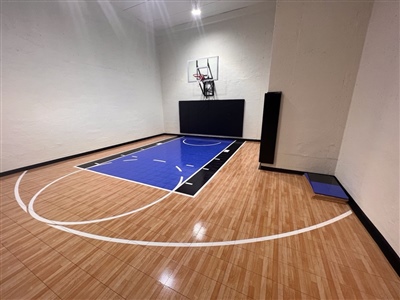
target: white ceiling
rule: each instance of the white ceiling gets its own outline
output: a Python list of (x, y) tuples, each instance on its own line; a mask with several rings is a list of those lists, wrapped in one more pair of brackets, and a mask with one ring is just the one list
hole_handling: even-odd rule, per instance
[(269, 1), (267, 0), (109, 0), (114, 7), (118, 15), (122, 15), (124, 17), (133, 17), (138, 19), (150, 26), (156, 31), (164, 30), (175, 26), (187, 23), (191, 23), (195, 20), (191, 13), (193, 6), (197, 3), (201, 10), (202, 11), (201, 16), (202, 19), (209, 17), (218, 15), (237, 10), (262, 2)]

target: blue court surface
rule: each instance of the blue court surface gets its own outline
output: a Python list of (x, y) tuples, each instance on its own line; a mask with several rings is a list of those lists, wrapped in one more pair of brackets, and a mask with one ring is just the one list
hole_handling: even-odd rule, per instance
[(223, 152), (235, 141), (226, 139), (191, 137), (180, 137), (173, 139), (158, 143), (151, 147), (143, 149), (138, 149), (128, 154), (122, 154), (115, 158), (115, 156), (109, 160), (102, 160), (98, 163), (93, 163), (88, 167), (84, 167), (85, 169), (99, 173), (171, 191), (175, 189), (183, 176), (183, 183), (210, 162)]

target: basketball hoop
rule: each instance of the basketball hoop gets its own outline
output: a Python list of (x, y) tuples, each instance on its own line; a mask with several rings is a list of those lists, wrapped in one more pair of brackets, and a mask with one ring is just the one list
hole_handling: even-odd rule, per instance
[(194, 78), (195, 77), (198, 82), (200, 82), (204, 80), (205, 78), (206, 77), (202, 74), (201, 73), (197, 74), (193, 74)]

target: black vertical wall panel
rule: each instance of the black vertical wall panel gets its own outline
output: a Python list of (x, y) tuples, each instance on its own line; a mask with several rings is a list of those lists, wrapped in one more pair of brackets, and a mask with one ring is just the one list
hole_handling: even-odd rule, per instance
[(275, 153), (277, 134), (279, 119), (281, 99), (282, 92), (269, 92), (265, 94), (264, 103), (263, 117), (261, 138), (260, 149), (259, 162), (263, 163), (274, 164)]

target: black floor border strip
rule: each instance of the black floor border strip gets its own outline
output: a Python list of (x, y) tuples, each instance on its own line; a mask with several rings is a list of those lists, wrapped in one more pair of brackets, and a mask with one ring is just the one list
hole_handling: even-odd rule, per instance
[[(358, 205), (354, 199), (347, 191), (344, 187), (336, 177), (332, 175), (338, 182), (341, 187), (349, 198), (349, 201), (347, 202), (354, 213), (363, 225), (380, 249), (399, 277), (400, 275), (400, 258), (395, 251), (376, 227), (363, 211)], [(258, 169), (269, 171), (289, 174), (302, 175), (307, 172), (305, 172), (294, 170), (282, 169), (271, 167), (262, 166), (260, 164)]]
[(235, 140), (232, 144), (228, 146), (225, 150), (229, 150), (229, 152), (222, 151), (222, 152), (195, 174), (187, 181), (189, 184), (185, 183), (180, 187), (176, 191), (176, 192), (192, 196), (195, 196), (200, 189), (214, 176), (236, 152), (245, 141), (239, 141)]
[(15, 169), (9, 170), (4, 172), (0, 172), (0, 177), (2, 177), (29, 170), (57, 163), (68, 160), (103, 151), (126, 145), (137, 142), (152, 138), (158, 137), (164, 135), (170, 135), (168, 134), (162, 133), (160, 134), (159, 134), (142, 138), (126, 142), (97, 149), (81, 153), (68, 156), (48, 161), (31, 165), (22, 167)]

